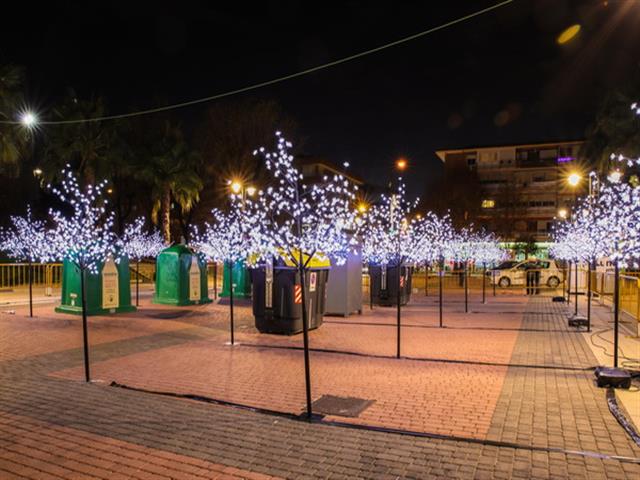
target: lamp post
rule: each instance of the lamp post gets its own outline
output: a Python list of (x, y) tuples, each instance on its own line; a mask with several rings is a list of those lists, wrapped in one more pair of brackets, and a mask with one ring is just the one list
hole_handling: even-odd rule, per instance
[[(573, 201), (571, 209), (571, 216), (574, 217), (577, 203), (577, 188), (582, 181), (583, 176), (579, 173), (574, 171), (570, 173), (567, 177), (567, 183), (573, 191)], [(574, 279), (575, 288), (574, 293), (574, 316), (578, 316), (578, 284), (579, 278), (578, 273), (579, 261), (577, 258), (574, 263), (575, 278)], [(570, 292), (571, 282), (569, 281), (569, 294)], [(570, 274), (569, 279), (571, 280), (571, 275)]]
[[(233, 276), (233, 272), (235, 265), (233, 260), (226, 260), (228, 268), (229, 294), (230, 316), (230, 344), (235, 346), (234, 331), (234, 298), (233, 293), (234, 287)], [(228, 183), (232, 194), (240, 196), (241, 200), (241, 208), (244, 210), (247, 195), (251, 197), (256, 193), (256, 188), (250, 185), (245, 187), (242, 181), (238, 180), (230, 180)], [(224, 262), (223, 264), (223, 271), (224, 269)]]
[[(401, 249), (401, 237), (402, 221), (399, 219), (396, 226), (397, 230), (397, 284), (397, 345), (396, 357), (400, 359), (401, 349), (401, 299), (402, 277), (402, 267), (403, 265)], [(401, 157), (402, 158), (397, 159), (395, 165), (397, 170), (401, 173), (407, 168), (408, 164), (407, 160)], [(394, 195), (393, 199), (399, 199), (397, 195)], [(400, 176), (398, 179), (398, 188), (400, 183)], [(399, 210), (400, 205), (397, 206)]]

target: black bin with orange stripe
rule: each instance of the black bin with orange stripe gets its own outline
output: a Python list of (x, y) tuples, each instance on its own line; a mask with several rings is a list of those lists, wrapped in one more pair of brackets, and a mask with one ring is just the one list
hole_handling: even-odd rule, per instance
[[(271, 265), (263, 264), (250, 270), (252, 289), (252, 302), (256, 328), (262, 333), (293, 335), (303, 331), (302, 300), (302, 293), (299, 270), (281, 260)], [(330, 268), (327, 260), (326, 265), (318, 265), (318, 261), (305, 272), (305, 298), (307, 306), (308, 329), (315, 329), (322, 325), (326, 302), (326, 286)]]

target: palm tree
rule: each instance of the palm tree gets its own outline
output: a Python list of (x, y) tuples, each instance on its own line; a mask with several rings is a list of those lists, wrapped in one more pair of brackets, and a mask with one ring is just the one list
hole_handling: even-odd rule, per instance
[(165, 121), (159, 138), (150, 146), (148, 158), (140, 158), (138, 176), (151, 186), (153, 204), (152, 217), (154, 222), (158, 223), (158, 213), (161, 212), (161, 230), (164, 240), (168, 245), (171, 241), (171, 209), (172, 201), (178, 205), (183, 213), (188, 212), (199, 199), (199, 193), (203, 186), (198, 170), (201, 159), (200, 154), (191, 149), (185, 140), (180, 127), (171, 125), (169, 121)]
[[(66, 164), (70, 164), (79, 174), (87, 184), (94, 184), (96, 179), (111, 178), (113, 167), (121, 157), (118, 147), (117, 134), (114, 122), (92, 122), (94, 121), (58, 125), (52, 130), (47, 142), (45, 153), (45, 163), (44, 167), (45, 177), (48, 181), (55, 180), (55, 176)], [(67, 98), (61, 105), (53, 110), (54, 116), (61, 120), (81, 120), (103, 116), (106, 112), (106, 100), (100, 96), (93, 96), (87, 100), (79, 99), (71, 89)]]
[[(8, 174), (12, 176), (17, 176), (20, 169), (20, 161), (25, 154), (29, 141), (29, 131), (18, 125), (0, 125), (0, 173)], [(11, 65), (0, 65), (0, 120), (7, 121), (14, 121), (19, 110), (22, 106), (22, 97), (21, 90), (24, 79), (24, 72), (22, 68)]]

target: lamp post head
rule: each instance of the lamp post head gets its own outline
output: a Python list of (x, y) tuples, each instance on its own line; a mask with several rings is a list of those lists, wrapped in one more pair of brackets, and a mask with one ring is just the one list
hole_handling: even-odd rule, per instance
[(34, 113), (29, 111), (26, 111), (20, 114), (20, 121), (23, 126), (29, 129), (33, 128), (37, 125), (38, 121), (37, 117)]
[(406, 159), (401, 157), (402, 158), (397, 159), (395, 163), (396, 169), (399, 171), (403, 171), (407, 168), (408, 164), (407, 160)]
[(576, 187), (580, 182), (582, 178), (582, 177), (579, 173), (575, 172), (573, 172), (567, 177), (567, 181), (570, 186), (572, 187)]
[(231, 181), (230, 186), (231, 191), (235, 194), (239, 194), (242, 190), (243, 186), (242, 185), (239, 181)]

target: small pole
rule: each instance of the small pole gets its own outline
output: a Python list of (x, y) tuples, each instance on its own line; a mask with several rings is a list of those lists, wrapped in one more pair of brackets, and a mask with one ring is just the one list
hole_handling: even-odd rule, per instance
[(136, 307), (140, 306), (139, 305), (139, 267), (140, 263), (139, 258), (136, 262)]
[(398, 269), (397, 292), (397, 347), (396, 358), (400, 359), (401, 347), (401, 289), (402, 267), (402, 263), (399, 258), (397, 269)]
[(443, 326), (443, 287), (444, 265), (444, 261), (443, 258), (440, 262), (439, 279), (439, 325), (441, 329)]
[(579, 280), (578, 271), (578, 266), (579, 262), (577, 260), (575, 263), (575, 306), (574, 313), (577, 317), (578, 313), (578, 278)]
[(425, 276), (425, 296), (428, 296), (428, 285), (429, 277), (430, 265), (428, 264), (426, 265)]
[(618, 352), (619, 330), (619, 268), (617, 260), (614, 263), (614, 300), (613, 298), (614, 306), (614, 368), (618, 368)]
[(465, 260), (464, 265), (463, 273), (464, 277), (464, 285), (465, 305), (465, 313), (468, 313), (468, 261)]
[(486, 264), (483, 264), (482, 283), (482, 303), (486, 305)]
[(369, 274), (368, 272), (369, 278), (369, 292), (370, 310), (373, 310), (373, 276), (371, 272), (372, 265), (369, 265)]
[(31, 258), (29, 258), (28, 265), (28, 272), (29, 294), (29, 303), (30, 317), (33, 317), (33, 303), (32, 286), (33, 282), (32, 273), (32, 262)]
[(229, 269), (229, 289), (230, 311), (230, 331), (231, 345), (234, 345), (234, 311), (233, 288), (233, 261), (228, 261)]
[(587, 291), (587, 331), (590, 332), (591, 328), (591, 308), (592, 286), (592, 262), (588, 260), (588, 268)]
[(85, 276), (86, 272), (85, 268), (80, 268), (81, 286), (82, 308), (82, 317), (83, 339), (84, 363), (85, 376), (85, 380), (88, 384), (90, 381), (89, 351), (88, 340), (87, 312), (86, 310), (86, 293)]
[(496, 283), (495, 276), (496, 278), (495, 272), (493, 269), (491, 272), (492, 286), (493, 292), (493, 296), (496, 297)]
[(567, 288), (567, 304), (571, 303), (570, 289), (571, 285), (571, 276), (572, 278), (571, 271), (571, 262), (569, 259), (568, 263), (567, 276), (568, 283)]
[(214, 261), (213, 266), (213, 281), (214, 295), (214, 299), (217, 299), (217, 261)]

